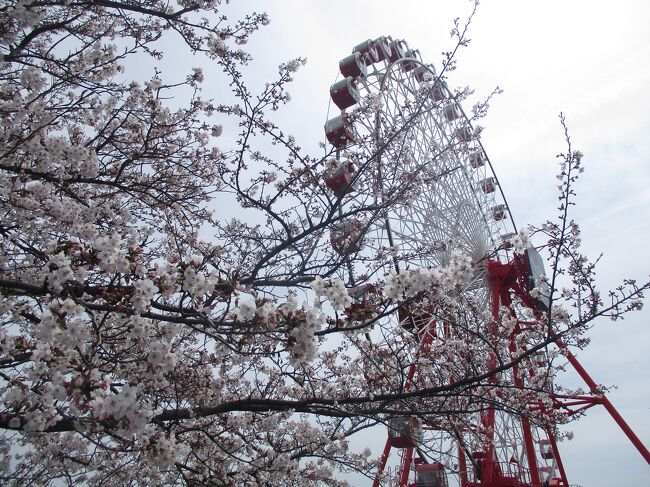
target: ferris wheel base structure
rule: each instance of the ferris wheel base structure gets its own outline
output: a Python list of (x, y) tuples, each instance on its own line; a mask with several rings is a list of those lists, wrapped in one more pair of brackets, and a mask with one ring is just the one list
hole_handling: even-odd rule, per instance
[[(531, 424), (523, 417), (519, 420), (527, 465), (522, 465), (514, 458), (500, 462), (495, 455), (495, 441), (489, 442), (486, 451), (467, 452), (459, 445), (457, 449), (455, 476), (459, 487), (570, 487), (555, 437), (550, 430), (545, 430), (546, 438), (533, 439)], [(389, 420), (389, 435), (384, 448), (373, 487), (385, 485), (404, 487), (450, 487), (449, 478), (450, 474), (440, 462), (427, 463), (418, 457), (417, 428), (428, 428), (416, 422), (409, 424), (409, 428), (397, 426)], [(511, 306), (514, 295), (530, 309), (538, 312), (546, 307), (544, 302), (530, 296), (530, 283), (535, 281), (531, 263), (537, 260), (536, 251), (530, 247), (523, 255), (518, 255), (510, 262), (505, 264), (495, 261), (487, 261), (488, 275), (492, 293), (493, 315), (496, 321), (499, 316), (499, 308)], [(589, 388), (590, 394), (580, 395), (553, 395), (553, 406), (549, 413), (559, 412), (570, 416), (580, 413), (595, 405), (603, 405), (634, 446), (650, 466), (650, 453), (577, 359), (560, 338), (554, 337), (553, 343), (562, 350), (567, 359)], [(396, 475), (381, 480), (391, 449), (401, 450), (401, 461)], [(489, 410), (482, 415), (483, 427), (488, 431), (498, 429), (495, 419), (495, 411)], [(413, 364), (408, 376), (412, 380), (416, 373), (417, 365)]]
[[(337, 157), (325, 178), (325, 185), (334, 196), (341, 216), (348, 205), (354, 216), (341, 221), (332, 228), (330, 245), (347, 265), (349, 287), (362, 295), (375, 287), (371, 283), (359, 284), (355, 276), (355, 259), (372, 263), (375, 255), (393, 255), (384, 265), (361, 269), (360, 276), (378, 275), (416, 266), (430, 269), (446, 265), (455, 253), (469, 256), (476, 265), (473, 281), (466, 289), (492, 318), (483, 324), (486, 338), (497, 337), (494, 328), (507, 316), (515, 323), (503, 354), (530, 358), (528, 366), (519, 360), (499, 370), (496, 352), (485, 352), (482, 363), (488, 363), (488, 385), (495, 385), (505, 377), (508, 387), (525, 392), (534, 367), (550, 367), (547, 347), (558, 347), (589, 388), (587, 395), (555, 394), (550, 386), (547, 401), (533, 400), (518, 415), (509, 410), (483, 406), (463, 428), (450, 431), (429, 418), (425, 423), (416, 415), (387, 417), (388, 436), (372, 487), (570, 487), (557, 444), (557, 418), (567, 419), (601, 403), (650, 465), (650, 453), (598, 387), (548, 322), (546, 339), (529, 349), (521, 348), (521, 338), (534, 323), (524, 316), (523, 309), (539, 323), (551, 307), (550, 292), (539, 291), (544, 271), (542, 257), (531, 247), (517, 255), (507, 245), (517, 230), (499, 181), (471, 122), (440, 73), (404, 41), (384, 36), (358, 44), (338, 65), (342, 78), (330, 87), (330, 97), (340, 113), (328, 117), (324, 132)], [(450, 327), (427, 312), (416, 316), (409, 306), (401, 306), (397, 318), (401, 326), (419, 338), (419, 348), (406, 375), (403, 391), (417, 387), (418, 356), (425, 354), (439, 337), (436, 330)], [(389, 473), (386, 464), (394, 449), (402, 455), (397, 469)], [(439, 443), (434, 453), (422, 451), (425, 433)], [(366, 222), (360, 217), (371, 202), (379, 209)], [(409, 186), (418, 179), (425, 189)], [(399, 196), (406, 197), (407, 203), (400, 206)], [(533, 411), (539, 422), (532, 423)]]

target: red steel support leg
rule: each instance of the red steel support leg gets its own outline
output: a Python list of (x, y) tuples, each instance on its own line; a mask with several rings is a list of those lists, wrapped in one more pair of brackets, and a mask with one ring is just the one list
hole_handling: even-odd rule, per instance
[(547, 430), (547, 436), (550, 441), (550, 444), (553, 452), (554, 458), (557, 463), (558, 469), (560, 473), (560, 476), (564, 485), (567, 486), (569, 485), (567, 478), (559, 452), (555, 438), (555, 435), (551, 432)]
[(381, 477), (385, 468), (390, 451), (391, 447), (391, 443), (390, 439), (391, 438), (387, 439), (385, 447), (380, 460), (376, 476), (374, 481), (371, 487), (379, 487)]
[(399, 482), (399, 487), (406, 487), (407, 485), (413, 453), (413, 447), (408, 447), (410, 448), (406, 448), (404, 458), (403, 456), (400, 475)]
[(529, 421), (525, 418), (521, 418), (521, 422), (528, 467), (531, 475), (532, 487), (541, 487), (541, 481), (535, 453), (534, 444)]
[[(495, 428), (495, 409), (489, 408), (482, 420), (483, 427), (487, 433), (487, 442), (481, 467), (481, 483), (490, 484), (494, 478), (496, 472), (494, 463), (496, 458), (494, 442)], [(491, 282), (491, 310), (494, 321), (490, 326), (489, 332), (496, 342), (496, 323), (499, 319), (501, 288), (500, 283), (497, 279)], [(488, 364), (489, 371), (497, 367), (496, 355), (492, 352)], [(491, 376), (487, 381), (491, 384), (496, 384), (497, 380), (495, 376)]]
[[(521, 423), (522, 433), (529, 472), (531, 477), (532, 487), (541, 487), (541, 482), (530, 424), (527, 418), (521, 417)], [(515, 365), (512, 370), (515, 386), (519, 388), (523, 388), (524, 384), (519, 367)], [(517, 353), (517, 347), (515, 341), (516, 334), (521, 331), (518, 325), (510, 336), (509, 349), (510, 353)], [(512, 301), (507, 290), (503, 290), (501, 297), (501, 301), (504, 306), (510, 307)], [(514, 315), (513, 310), (510, 314)], [(516, 318), (516, 316), (511, 317)]]
[(650, 452), (636, 435), (604, 394), (599, 391), (597, 385), (578, 361), (563, 341), (557, 338), (556, 342), (558, 346), (566, 351), (566, 357), (590, 389), (593, 394), (601, 394), (597, 399), (605, 408), (610, 414), (614, 420), (627, 436), (632, 443), (643, 457), (649, 465), (650, 463)]

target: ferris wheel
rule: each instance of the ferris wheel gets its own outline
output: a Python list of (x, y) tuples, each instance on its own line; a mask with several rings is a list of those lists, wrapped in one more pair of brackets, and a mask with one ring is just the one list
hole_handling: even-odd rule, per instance
[[(383, 37), (362, 42), (338, 63), (341, 77), (330, 88), (332, 106), (325, 127), (326, 138), (337, 152), (324, 181), (349, 216), (331, 230), (331, 246), (347, 263), (349, 286), (359, 293), (358, 283), (413, 267), (434, 268), (447, 265), (456, 253), (471, 257), (474, 272), (463, 291), (497, 321), (501, 306), (513, 307), (512, 296), (516, 294), (519, 305), (537, 311), (546, 307), (544, 301), (531, 298), (529, 292), (540, 272), (541, 259), (533, 248), (518, 256), (511, 253), (508, 243), (517, 230), (502, 189), (471, 121), (441, 75), (404, 41)], [(373, 486), (460, 487), (536, 487), (569, 485), (559, 454), (552, 420), (544, 427), (537, 427), (524, 418), (494, 408), (476, 413), (462, 432), (437, 427), (435, 420), (423, 425), (421, 418), (401, 416), (387, 418), (388, 436)], [(439, 335), (440, 320), (421, 312), (398, 313), (394, 322), (420, 336), (419, 353), (429, 353)], [(500, 378), (514, 387), (522, 388), (530, 369), (549, 365), (544, 350), (537, 353), (526, 370), (515, 367)], [(399, 451), (399, 465), (390, 473), (385, 463), (393, 450)], [(418, 368), (415, 360), (409, 370), (406, 388), (411, 387)], [(556, 397), (548, 415), (565, 407)], [(462, 339), (462, 333), (452, 330), (444, 332)], [(569, 361), (575, 360), (567, 350)]]
[[(326, 182), (347, 209), (374, 208), (376, 212), (366, 222), (350, 218), (333, 231), (332, 245), (343, 257), (353, 253), (364, 277), (412, 267), (434, 268), (447, 265), (455, 252), (471, 257), (476, 269), (465, 290), (489, 310), (491, 288), (485, 263), (490, 259), (507, 261), (510, 256), (505, 242), (517, 231), (498, 181), (476, 132), (454, 95), (432, 65), (424, 63), (417, 50), (410, 49), (405, 41), (383, 37), (361, 43), (340, 64), (341, 79), (330, 88), (331, 99), (341, 113), (329, 119), (325, 128), (327, 139), (337, 150), (337, 159)], [(501, 477), (525, 482), (531, 476), (525, 468), (517, 476), (514, 465), (525, 464), (524, 443), (521, 427), (512, 416), (491, 410), (491, 418), (475, 417), (475, 429), (492, 429), (491, 462), (485, 459), (484, 437), (465, 434), (461, 445), (446, 432), (429, 427), (427, 434), (416, 418), (388, 418), (389, 431), (384, 458), (395, 448), (403, 450), (400, 471), (394, 485), (408, 485), (409, 471), (414, 470), (419, 487), (447, 485), (447, 476), (454, 477), (463, 485), (492, 485), (479, 482), (484, 464), (503, 473)], [(434, 325), (430, 316), (398, 316), (401, 322), (411, 319), (420, 331)], [(540, 434), (528, 427), (526, 433), (533, 442), (550, 442), (548, 435)], [(548, 470), (549, 478), (555, 475), (553, 458), (547, 454), (552, 463), (543, 462), (538, 467)], [(421, 333), (423, 350), (431, 346), (432, 333)], [(379, 473), (374, 485), (385, 482)], [(423, 450), (425, 446), (435, 454), (427, 455)]]

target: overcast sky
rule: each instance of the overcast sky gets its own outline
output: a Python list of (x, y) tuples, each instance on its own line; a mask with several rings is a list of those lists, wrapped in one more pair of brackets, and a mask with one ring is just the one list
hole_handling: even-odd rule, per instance
[[(604, 291), (626, 277), (647, 278), (650, 272), (647, 246), (650, 239), (650, 41), (650, 4), (643, 1), (560, 1), (484, 0), (471, 27), (472, 45), (458, 54), (459, 69), (449, 74), (449, 86), (468, 85), (476, 89), (476, 101), (498, 85), (505, 91), (491, 105), (482, 140), (503, 188), (518, 226), (538, 223), (555, 215), (556, 154), (565, 150), (558, 112), (565, 113), (575, 147), (585, 153), (586, 171), (577, 188), (579, 196), (575, 216), (583, 230), (584, 251), (593, 258), (603, 252), (599, 279)], [(337, 76), (338, 63), (358, 42), (384, 34), (405, 39), (420, 51), (425, 60), (440, 66), (441, 53), (453, 47), (449, 34), (454, 17), (464, 17), (472, 6), (464, 0), (410, 1), (291, 0), (231, 2), (232, 17), (248, 10), (268, 11), (272, 23), (252, 38), (248, 47), (255, 57), (247, 74), (261, 84), (273, 74), (281, 61), (301, 55), (309, 60), (290, 90), (294, 101), (281, 112), (287, 131), (295, 134), (303, 147), (315, 147), (324, 138), (322, 128), (327, 116), (328, 88)], [(608, 396), (646, 445), (650, 445), (650, 303), (645, 310), (621, 322), (600, 321), (591, 333), (592, 346), (578, 356), (597, 382), (619, 387)], [(593, 408), (584, 419), (567, 427), (576, 433), (573, 442), (560, 444), (562, 456), (571, 483), (587, 487), (650, 486), (650, 469), (602, 408)], [(566, 376), (565, 383), (580, 385), (574, 373)], [(206, 88), (206, 96), (220, 97)]]

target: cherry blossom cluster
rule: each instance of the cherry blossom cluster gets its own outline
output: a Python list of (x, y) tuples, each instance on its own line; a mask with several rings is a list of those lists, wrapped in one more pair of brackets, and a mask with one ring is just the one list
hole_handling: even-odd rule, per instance
[(507, 242), (512, 247), (515, 254), (523, 254), (527, 248), (531, 246), (530, 237), (532, 230), (530, 227), (525, 227), (520, 229), (518, 233), (509, 238)]
[(330, 279), (328, 283), (319, 277), (318, 277), (310, 284), (315, 293), (317, 298), (324, 297), (331, 305), (334, 310), (338, 311), (342, 311), (352, 303), (348, 290), (341, 279)]
[(430, 292), (441, 295), (462, 289), (471, 281), (475, 272), (475, 265), (470, 257), (454, 251), (450, 257), (450, 261), (447, 266), (434, 269), (429, 269), (418, 267), (410, 268), (400, 272), (391, 272), (387, 278), (384, 288), (384, 292), (389, 299), (396, 302), (413, 297), (424, 292)]

